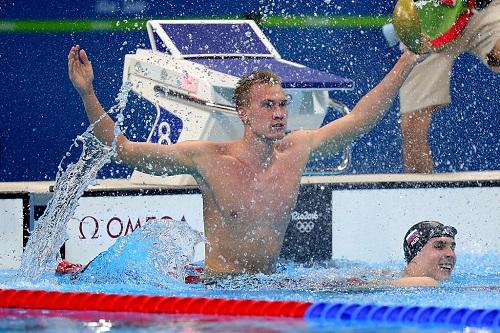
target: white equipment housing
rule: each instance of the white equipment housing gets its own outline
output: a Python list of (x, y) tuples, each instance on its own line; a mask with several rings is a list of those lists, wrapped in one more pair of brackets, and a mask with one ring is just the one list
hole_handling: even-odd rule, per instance
[[(126, 55), (122, 80), (131, 82), (133, 92), (155, 105), (157, 113), (156, 120), (149, 134), (148, 141), (161, 144), (172, 144), (180, 141), (195, 140), (225, 141), (238, 139), (243, 133), (243, 125), (237, 114), (232, 99), (238, 79), (256, 69), (268, 69), (278, 74), (282, 79), (282, 85), (293, 100), (289, 107), (287, 131), (301, 129), (316, 129), (322, 125), (328, 107), (335, 107), (345, 114), (350, 110), (341, 103), (330, 100), (328, 91), (353, 89), (353, 81), (281, 59), (279, 54), (253, 20), (156, 20), (147, 22), (148, 35), (152, 46), (151, 50), (140, 49), (134, 54)], [(160, 177), (147, 175), (135, 170), (131, 179), (133, 183), (182, 185), (193, 184), (194, 180), (189, 176)], [(347, 166), (349, 161), (345, 161), (333, 171), (343, 171)]]

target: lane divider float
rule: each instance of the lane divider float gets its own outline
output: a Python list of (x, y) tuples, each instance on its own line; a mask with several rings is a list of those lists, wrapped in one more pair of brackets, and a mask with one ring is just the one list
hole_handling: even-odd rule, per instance
[(375, 324), (384, 324), (406, 326), (422, 325), (429, 326), (444, 326), (490, 328), (500, 328), (500, 309), (481, 309), (423, 306), (359, 304), (334, 303), (322, 302), (317, 303), (294, 301), (272, 301), (248, 299), (234, 299), (191, 297), (131, 295), (79, 292), (61, 292), (55, 291), (0, 289), (0, 308), (9, 308), (86, 311), (128, 312), (166, 314), (217, 315), (231, 316), (301, 318), (307, 321), (321, 325), (356, 323), (371, 325)]

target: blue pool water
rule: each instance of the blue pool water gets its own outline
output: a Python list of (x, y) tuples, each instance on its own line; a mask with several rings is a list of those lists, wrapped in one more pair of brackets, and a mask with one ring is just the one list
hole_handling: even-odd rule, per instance
[[(216, 285), (187, 285), (173, 281), (167, 286), (153, 286), (147, 278), (147, 268), (143, 275), (138, 272), (136, 284), (129, 279), (101, 278), (95, 283), (91, 280), (73, 280), (46, 273), (36, 282), (28, 282), (18, 278), (13, 270), (0, 270), (0, 288), (35, 289), (62, 291), (78, 291), (175, 296), (216, 297), (236, 299), (283, 300), (391, 305), (453, 307), (500, 309), (500, 257), (496, 254), (459, 254), (458, 263), (451, 281), (445, 282), (441, 288), (394, 288), (383, 285), (398, 274), (403, 264), (391, 262), (372, 264), (358, 262), (340, 261), (330, 263), (325, 267), (299, 267), (289, 264), (279, 273), (268, 276), (243, 276), (224, 281)], [(357, 332), (385, 331), (390, 332), (500, 332), (500, 329), (457, 328), (451, 327), (414, 327), (402, 325), (387, 326), (375, 329), (372, 324), (362, 324), (330, 323), (326, 326), (294, 319), (242, 318), (228, 317), (164, 315), (92, 312), (2, 309), (0, 313), (0, 331), (18, 331), (127, 332), (160, 331), (175, 332), (322, 332), (328, 331)], [(378, 281), (378, 285), (370, 287), (349, 287), (335, 285), (332, 281), (355, 276), (368, 281)]]
[[(343, 303), (348, 304), (402, 305), (406, 306), (467, 308), (476, 309), (500, 309), (500, 256), (495, 253), (458, 253), (458, 259), (452, 280), (444, 282), (441, 288), (397, 288), (389, 286), (390, 281), (398, 276), (403, 268), (403, 260), (396, 262), (366, 263), (343, 260), (332, 261), (313, 267), (304, 267), (289, 263), (280, 264), (278, 272), (272, 275), (245, 275), (229, 278), (210, 285), (183, 283), (183, 266), (193, 258), (189, 255), (195, 244), (203, 240), (202, 236), (184, 223), (167, 220), (154, 220), (128, 237), (122, 237), (107, 251), (98, 256), (78, 278), (67, 276), (56, 276), (51, 269), (33, 280), (14, 270), (0, 270), (0, 289), (18, 289), (91, 292), (240, 299)], [(356, 324), (341, 322), (315, 323), (292, 319), (246, 318), (202, 316), (152, 315), (129, 313), (90, 312), (2, 309), (0, 313), (0, 331), (47, 331), (104, 332), (108, 331), (129, 332), (153, 331), (184, 332), (298, 332), (332, 331), (351, 332), (370, 332), (375, 330), (373, 323), (360, 322)], [(457, 327), (414, 327), (400, 323), (382, 327), (385, 332), (429, 331), (436, 332), (456, 332)], [(354, 277), (364, 280), (367, 284), (355, 286), (348, 286), (341, 282)], [(479, 332), (494, 332), (496, 328), (490, 327)]]

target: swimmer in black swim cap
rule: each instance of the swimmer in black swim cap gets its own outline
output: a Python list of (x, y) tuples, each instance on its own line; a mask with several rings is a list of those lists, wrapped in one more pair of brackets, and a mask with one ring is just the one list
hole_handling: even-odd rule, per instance
[(438, 280), (449, 280), (456, 261), (455, 248), (455, 237), (457, 230), (451, 226), (446, 226), (439, 222), (431, 221), (422, 221), (411, 227), (405, 235), (403, 242), (403, 248), (407, 265), (403, 273), (403, 277), (392, 282), (394, 286), (439, 286)]

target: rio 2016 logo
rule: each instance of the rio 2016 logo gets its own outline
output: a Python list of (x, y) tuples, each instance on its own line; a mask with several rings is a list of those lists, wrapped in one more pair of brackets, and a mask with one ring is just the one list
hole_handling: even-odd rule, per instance
[(309, 233), (313, 230), (315, 225), (314, 221), (318, 220), (319, 218), (319, 214), (315, 211), (311, 213), (307, 211), (300, 213), (296, 211), (294, 211), (291, 217), (293, 222), (294, 220), (295, 224), (295, 228), (301, 233)]
[[(154, 216), (149, 216), (145, 218), (144, 223), (138, 217), (134, 224), (129, 216), (125, 221), (116, 216), (114, 216), (105, 221), (89, 215), (82, 218), (79, 224), (79, 239), (97, 239), (102, 236), (100, 232), (103, 227), (104, 229), (104, 234), (113, 239), (133, 233), (136, 229), (141, 227), (145, 223), (151, 220), (158, 219)], [(169, 216), (164, 216), (159, 219), (172, 220), (174, 219)], [(184, 215), (179, 221), (186, 221)]]

